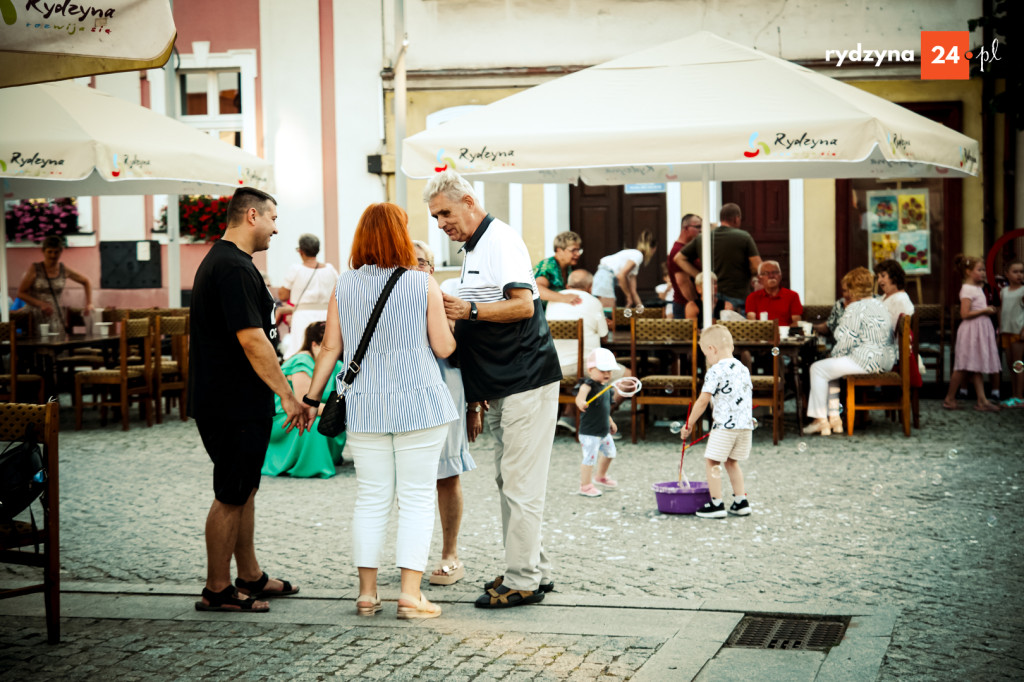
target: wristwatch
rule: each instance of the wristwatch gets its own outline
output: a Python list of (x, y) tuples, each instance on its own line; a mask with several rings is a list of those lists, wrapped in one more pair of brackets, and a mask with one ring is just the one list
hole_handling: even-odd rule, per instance
[(478, 413), (482, 412), (482, 405), (478, 403), (474, 405), (467, 405), (467, 412)]
[(469, 321), (473, 322), (477, 321), (478, 315), (478, 310), (475, 302), (470, 301), (471, 306), (469, 316)]
[(321, 401), (313, 399), (307, 396), (302, 396), (302, 402), (307, 405), (311, 407), (320, 407)]

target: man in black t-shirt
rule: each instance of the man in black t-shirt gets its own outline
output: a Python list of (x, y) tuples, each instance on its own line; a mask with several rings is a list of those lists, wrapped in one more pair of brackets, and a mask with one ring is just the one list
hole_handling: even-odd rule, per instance
[[(254, 545), (254, 500), (273, 422), (275, 392), (288, 418), (288, 428), (307, 428), (302, 404), (295, 398), (281, 370), (271, 341), (277, 334), (273, 321), (274, 302), (251, 258), (254, 252), (266, 250), (276, 229), (276, 201), (265, 192), (245, 187), (237, 189), (228, 207), (227, 227), (222, 239), (214, 243), (195, 274), (190, 317), (189, 415), (195, 418), (202, 441), (214, 465), (214, 499), (205, 526), (208, 567), (207, 579), (197, 611), (268, 611), (269, 605), (257, 597), (292, 595), (299, 590), (287, 581), (269, 579), (257, 562)], [(230, 572), (232, 555), (236, 561), (238, 576), (233, 587)]]

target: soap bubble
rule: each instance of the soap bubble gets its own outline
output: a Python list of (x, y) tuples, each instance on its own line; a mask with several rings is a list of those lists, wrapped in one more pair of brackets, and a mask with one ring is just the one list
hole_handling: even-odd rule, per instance
[(1016, 360), (1013, 364), (1012, 368), (1015, 373), (1019, 374), (1024, 372), (1024, 361), (1020, 360)]
[(752, 418), (752, 429), (755, 430), (759, 427), (759, 423), (757, 419), (756, 418)]
[(992, 515), (989, 515), (987, 519), (987, 525), (990, 527), (995, 527), (997, 524), (997, 520), (996, 516)]
[(721, 466), (717, 465), (712, 467), (710, 473), (712, 478), (716, 479), (720, 479), (722, 475), (722, 471)]
[(940, 485), (942, 482), (942, 478), (941, 474), (936, 473), (931, 477), (931, 481), (932, 485)]
[(838, 414), (842, 414), (844, 410), (843, 405), (840, 403), (838, 406)]
[(952, 448), (947, 451), (947, 458), (951, 460), (956, 460), (959, 454), (958, 449)]
[(664, 391), (664, 392), (669, 395), (673, 393), (675, 389), (674, 385), (670, 383), (665, 386)]
[(772, 347), (771, 352), (772, 356), (777, 357), (780, 355), (780, 349), (776, 346), (777, 347)]
[(883, 491), (883, 486), (877, 483), (872, 489), (872, 495), (876, 497), (880, 497)]
[(670, 425), (670, 432), (674, 434), (679, 434), (682, 429), (682, 423), (678, 421), (673, 421)]
[(641, 304), (642, 305), (637, 305), (634, 310), (635, 314), (640, 315), (642, 315), (645, 310), (645, 307)]
[(808, 447), (806, 442), (799, 442), (797, 446), (797, 449), (799, 453), (804, 453), (807, 451), (807, 447)]
[(624, 308), (622, 313), (625, 318), (631, 318), (633, 314), (633, 313), (632, 309), (628, 308)]

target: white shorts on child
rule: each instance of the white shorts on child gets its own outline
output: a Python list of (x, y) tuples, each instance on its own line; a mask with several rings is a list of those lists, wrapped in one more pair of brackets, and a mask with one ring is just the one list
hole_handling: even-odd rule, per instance
[(709, 436), (704, 456), (708, 459), (721, 463), (729, 459), (744, 461), (750, 457), (752, 429), (714, 429)]
[(586, 466), (594, 466), (599, 452), (610, 460), (616, 456), (616, 448), (611, 434), (602, 437), (583, 435), (579, 435), (579, 441), (582, 448), (583, 456), (582, 464)]

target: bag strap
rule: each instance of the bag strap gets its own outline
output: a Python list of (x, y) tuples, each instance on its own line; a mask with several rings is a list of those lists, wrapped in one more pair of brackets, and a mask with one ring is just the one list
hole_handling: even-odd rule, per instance
[(400, 277), (408, 270), (399, 266), (386, 283), (377, 301), (365, 328), (359, 345), (348, 366), (342, 381), (344, 389), (349, 387), (353, 382), (356, 375), (360, 370), (360, 364), (366, 352), (371, 338), (377, 325), (383, 309), (392, 290)]
[[(63, 328), (67, 334), (71, 333), (68, 327), (65, 316), (61, 307), (57, 296), (54, 290), (51, 278), (46, 271), (45, 262), (40, 267), (47, 281), (50, 292), (54, 302), (55, 312), (57, 312)], [(60, 273), (64, 273), (64, 267), (62, 262), (60, 265)]]

